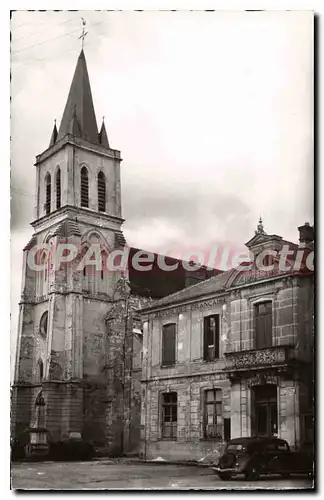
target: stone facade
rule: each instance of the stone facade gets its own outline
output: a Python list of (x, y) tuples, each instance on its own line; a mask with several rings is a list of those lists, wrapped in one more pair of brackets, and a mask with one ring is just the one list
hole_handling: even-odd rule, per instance
[[(223, 371), (225, 364), (223, 356), (215, 362), (203, 362), (203, 341), (202, 330), (204, 317), (213, 314), (222, 314), (222, 307), (227, 301), (226, 296), (218, 299), (208, 300), (183, 307), (169, 309), (153, 312), (143, 317), (144, 323), (142, 389), (142, 442), (141, 451), (142, 455), (149, 459), (159, 456), (175, 459), (189, 458), (198, 460), (214, 449), (215, 443), (203, 439), (203, 391), (218, 388), (222, 390), (223, 416), (227, 419), (230, 415), (230, 383)], [(178, 401), (177, 438), (170, 446), (170, 441), (163, 439), (161, 435), (161, 394), (170, 391), (177, 391)], [(172, 322), (177, 323), (176, 356), (176, 364), (172, 367), (163, 367), (161, 356), (161, 331), (163, 324)], [(227, 318), (223, 317), (221, 327), (223, 335), (227, 335), (228, 325)], [(219, 446), (220, 450), (224, 444), (220, 442)]]
[[(213, 450), (220, 451), (226, 439), (259, 434), (261, 429), (260, 418), (272, 418), (272, 434), (287, 440), (293, 449), (297, 449), (312, 438), (310, 429), (313, 416), (313, 273), (258, 275), (246, 280), (247, 274), (233, 269), (207, 281), (199, 288), (192, 287), (166, 299), (156, 302), (153, 306), (142, 311), (144, 326), (144, 356), (142, 380), (142, 417), (141, 454), (149, 460), (160, 456), (165, 459), (201, 459)], [(222, 435), (212, 439), (205, 439), (204, 427), (206, 423), (205, 390), (221, 390), (221, 405)], [(271, 303), (272, 333), (269, 347), (256, 349), (256, 337), (255, 308), (266, 301)], [(219, 343), (219, 356), (211, 362), (204, 359), (204, 317), (216, 314), (220, 316)], [(176, 435), (171, 440), (162, 436), (164, 394), (177, 393)], [(176, 350), (175, 363), (171, 366), (162, 366), (162, 340), (163, 324), (176, 324)], [(268, 402), (262, 400), (262, 394), (272, 393)], [(274, 416), (268, 416), (267, 406), (273, 408)], [(209, 295), (203, 295), (204, 286)]]

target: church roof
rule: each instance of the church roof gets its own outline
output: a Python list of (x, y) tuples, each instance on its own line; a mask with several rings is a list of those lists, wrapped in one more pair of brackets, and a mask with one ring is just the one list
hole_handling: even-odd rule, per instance
[(102, 123), (101, 129), (98, 135), (99, 143), (103, 146), (109, 149), (109, 143), (107, 134), (104, 121)]
[(58, 133), (56, 125), (56, 120), (55, 120), (53, 129), (50, 141), (50, 145), (48, 146), (50, 146), (54, 145), (57, 139)]
[(32, 235), (31, 239), (29, 241), (26, 246), (25, 246), (23, 250), (26, 251), (24, 250), (29, 250), (33, 248), (37, 243), (37, 239), (35, 235)]
[[(162, 299), (162, 297), (170, 296), (175, 293), (187, 287), (187, 289), (191, 288), (189, 284), (198, 282), (200, 284), (211, 276), (223, 272), (216, 269), (210, 269), (203, 266), (199, 269), (189, 269), (188, 262), (168, 256), (164, 256), (138, 248), (130, 247), (128, 261), (128, 268), (130, 287), (133, 294), (141, 296), (149, 297), (153, 299)], [(134, 257), (139, 254), (150, 255), (151, 259), (147, 264), (148, 268), (146, 272), (143, 269), (146, 265), (142, 262), (142, 270), (138, 268), (135, 263)], [(158, 262), (162, 258), (167, 267), (173, 266), (172, 270), (165, 269)], [(185, 268), (182, 264), (186, 264)]]
[(68, 133), (75, 135), (93, 143), (99, 143), (97, 125), (92, 96), (90, 83), (84, 51), (81, 50), (76, 67), (63, 115), (58, 134), (57, 140), (61, 139)]
[[(191, 286), (181, 289), (154, 302), (154, 307), (162, 307), (170, 305), (176, 303), (193, 299), (216, 292), (225, 291), (226, 285), (229, 279), (235, 270), (236, 269), (232, 269), (224, 272), (218, 270), (219, 274), (208, 279), (199, 282)], [(165, 274), (169, 282), (171, 278), (167, 276), (169, 272), (165, 272)], [(142, 309), (145, 310), (145, 307)]]

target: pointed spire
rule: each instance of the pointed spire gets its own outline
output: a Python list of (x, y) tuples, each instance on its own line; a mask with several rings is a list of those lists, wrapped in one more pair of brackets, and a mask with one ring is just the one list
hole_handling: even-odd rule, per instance
[(54, 125), (51, 137), (49, 146), (50, 146), (54, 145), (57, 139), (58, 133), (56, 125), (56, 119), (54, 119)]
[(260, 216), (259, 222), (257, 226), (257, 231), (256, 229), (255, 234), (266, 234), (264, 230), (263, 223), (261, 215)]
[(84, 52), (82, 48), (79, 56), (70, 89), (59, 130), (57, 139), (61, 139), (66, 133), (72, 133), (71, 128), (74, 132), (73, 135), (76, 135), (90, 142), (98, 143), (98, 132), (90, 84)]
[(71, 120), (69, 124), (68, 132), (72, 135), (78, 137), (82, 137), (81, 129), (77, 118), (76, 111), (76, 105), (75, 105), (73, 110), (73, 114)]
[(104, 121), (104, 116), (103, 118), (101, 128), (99, 133), (98, 136), (99, 143), (103, 146), (109, 149), (109, 143), (107, 134)]

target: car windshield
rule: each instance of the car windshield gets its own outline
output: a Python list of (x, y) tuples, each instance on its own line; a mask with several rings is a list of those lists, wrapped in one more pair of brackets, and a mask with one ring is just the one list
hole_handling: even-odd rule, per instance
[(239, 443), (235, 444), (233, 443), (229, 443), (227, 447), (227, 451), (245, 451), (245, 449), (246, 449), (244, 445)]

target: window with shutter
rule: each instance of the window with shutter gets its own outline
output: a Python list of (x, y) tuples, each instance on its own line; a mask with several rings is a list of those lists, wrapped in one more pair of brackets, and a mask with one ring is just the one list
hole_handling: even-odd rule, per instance
[(162, 437), (169, 439), (176, 439), (177, 435), (177, 392), (170, 392), (162, 394)]
[(255, 305), (255, 343), (256, 349), (260, 349), (272, 346), (272, 301), (268, 301)]
[(81, 198), (81, 207), (88, 207), (89, 205), (89, 188), (88, 171), (86, 167), (82, 167), (81, 172), (81, 194), (80, 192)]
[(176, 354), (176, 324), (168, 324), (163, 326), (162, 337), (162, 365), (170, 365), (175, 364)]
[(209, 316), (204, 318), (204, 361), (212, 361), (219, 358), (219, 315)]
[(57, 171), (56, 176), (56, 209), (59, 209), (61, 206), (61, 172), (60, 167)]
[(46, 215), (50, 213), (51, 209), (51, 176), (48, 172), (45, 178), (45, 196), (46, 194), (45, 200), (46, 198), (45, 205), (45, 211)]
[(106, 181), (104, 173), (100, 171), (98, 175), (98, 211), (105, 212), (106, 210)]

